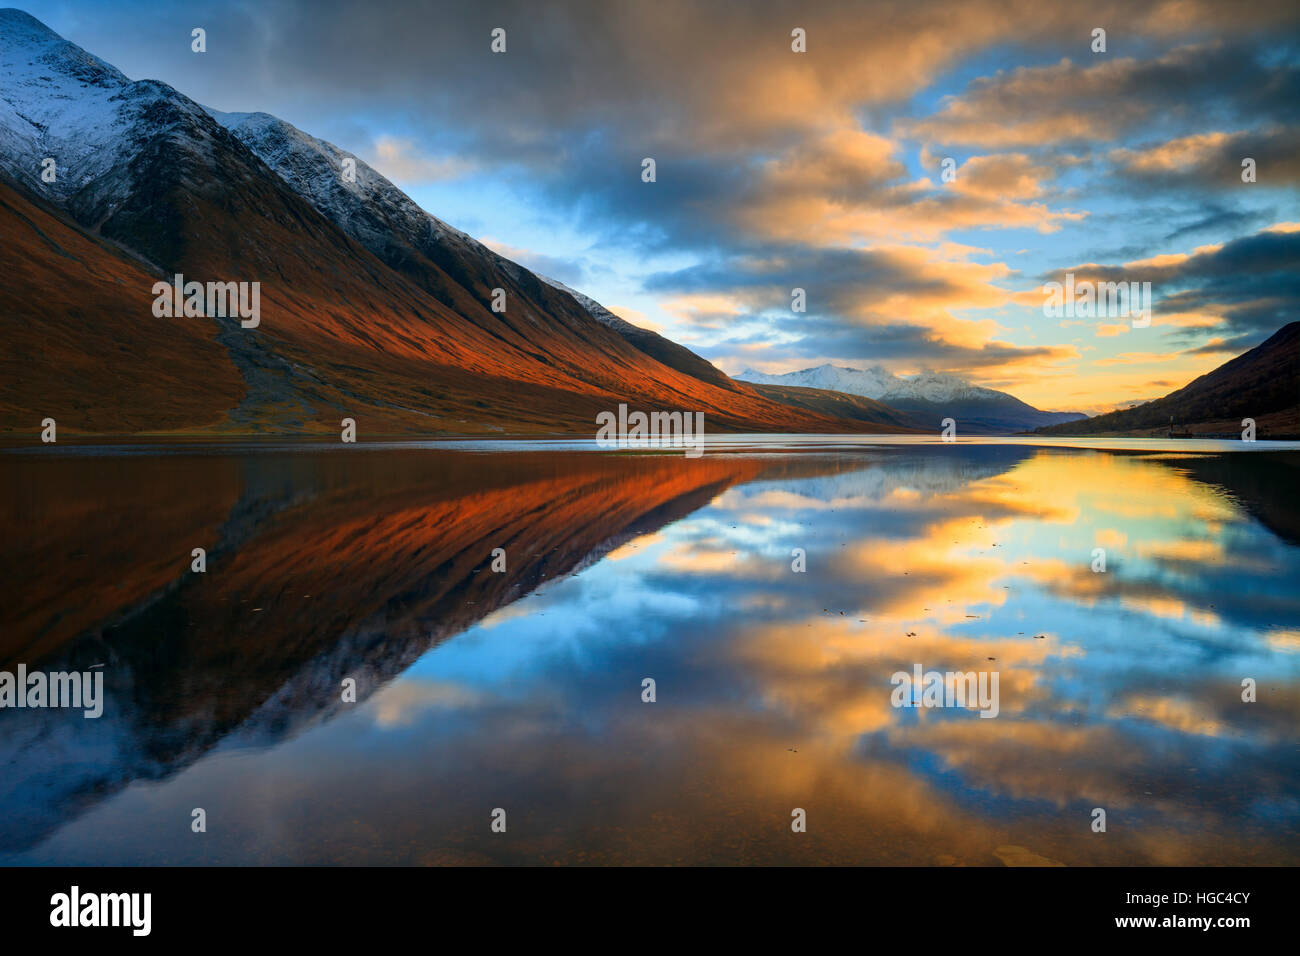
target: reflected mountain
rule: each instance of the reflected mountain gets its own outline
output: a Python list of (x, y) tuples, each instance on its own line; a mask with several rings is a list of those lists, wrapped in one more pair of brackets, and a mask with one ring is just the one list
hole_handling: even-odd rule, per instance
[[(1300, 717), (1300, 554), (1275, 517), (1287, 507), (1289, 457), (1271, 454), (1117, 454), (1095, 450), (935, 443), (784, 453), (779, 448), (703, 456), (398, 449), (197, 448), (179, 453), (8, 454), (3, 515), (14, 536), (5, 574), (0, 668), (104, 669), (108, 700), (98, 721), (59, 710), (0, 711), (0, 857), (10, 862), (355, 863), (827, 863), (1025, 864), (1278, 863), (1300, 859), (1296, 729)], [(915, 666), (1001, 674), (1000, 716), (986, 721), (969, 709), (917, 711), (891, 706), (889, 675)], [(483, 815), (492, 806), (510, 806), (511, 840), (492, 840)], [(188, 813), (207, 806), (215, 833), (191, 840)], [(809, 810), (807, 839), (789, 840), (790, 807)], [(1113, 829), (1101, 839), (1087, 827), (1093, 806), (1109, 811)], [(654, 706), (639, 699), (644, 676), (659, 684)], [(207, 549), (207, 573), (188, 570), (195, 547)], [(1258, 682), (1258, 701), (1242, 702), (1242, 677)], [(358, 703), (342, 702), (341, 681), (356, 679)], [(492, 571), (494, 548), (506, 551), (505, 572)]]
[(1218, 486), (1279, 537), (1291, 544), (1300, 544), (1300, 511), (1293, 506), (1292, 493), (1300, 484), (1300, 453), (1279, 453), (1260, 456), (1245, 469), (1228, 456), (1181, 456), (1166, 463), (1200, 482)]
[[(182, 769), (227, 737), (248, 745), (269, 745), (342, 709), (341, 681), (352, 677), (361, 702), (431, 648), (547, 582), (580, 570), (627, 540), (656, 530), (708, 503), (728, 486), (762, 477), (803, 478), (866, 465), (853, 459), (566, 455), (334, 451), (314, 454), (96, 457), (90, 487), (66, 458), (11, 459), (5, 473), (8, 527), (15, 528), (16, 559), (4, 577), (10, 624), (0, 642), (0, 668), (57, 671), (104, 667), (107, 702), (103, 717), (86, 721), (78, 711), (0, 711), (3, 726), (0, 849), (35, 844), (62, 821), (135, 779), (160, 779)], [(189, 571), (193, 547), (206, 549), (207, 572)], [(505, 572), (490, 570), (495, 548), (505, 550)]]

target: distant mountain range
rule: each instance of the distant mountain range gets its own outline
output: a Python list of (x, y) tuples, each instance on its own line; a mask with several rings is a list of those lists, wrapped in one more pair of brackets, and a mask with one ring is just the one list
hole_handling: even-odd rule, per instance
[(904, 378), (896, 376), (878, 365), (862, 370), (828, 364), (775, 376), (746, 368), (737, 378), (758, 385), (821, 389), (865, 397), (904, 414), (899, 423), (924, 431), (938, 431), (942, 420), (951, 416), (958, 424), (958, 432), (980, 434), (1021, 432), (1048, 425), (1086, 418), (1082, 413), (1042, 411), (1006, 393), (976, 385), (956, 376), (930, 372)]
[(1300, 321), (1289, 323), (1264, 342), (1167, 396), (1138, 406), (1083, 420), (1039, 429), (1040, 433), (1051, 435), (1129, 435), (1133, 436), (1204, 435), (1240, 436), (1245, 418), (1254, 419), (1258, 439), (1300, 439)]
[(882, 433), (905, 432), (935, 432), (937, 428), (922, 427), (909, 415), (882, 403), (859, 395), (817, 388), (750, 383), (757, 392), (775, 401), (861, 422), (872, 431)]

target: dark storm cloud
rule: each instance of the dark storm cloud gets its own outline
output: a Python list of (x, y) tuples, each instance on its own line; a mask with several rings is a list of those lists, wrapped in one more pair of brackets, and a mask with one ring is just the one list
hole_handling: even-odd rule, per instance
[[(1252, 345), (1300, 315), (1300, 231), (1267, 230), (1169, 261), (1137, 262), (1117, 266), (1091, 265), (1055, 271), (1042, 278), (1063, 283), (1067, 272), (1073, 272), (1076, 280), (1115, 282), (1151, 282), (1156, 298), (1156, 313), (1199, 313), (1220, 319), (1217, 331), (1227, 333), (1231, 340)], [(1191, 329), (1175, 329), (1171, 334), (1176, 338), (1189, 338), (1197, 334)]]
[[(1208, 232), (1227, 230), (1237, 232), (1242, 232), (1265, 223), (1269, 217), (1257, 212), (1237, 210), (1213, 205), (1202, 205), (1198, 211), (1200, 215), (1195, 220), (1172, 231), (1163, 238), (1167, 243)], [(1135, 250), (1127, 257), (1131, 258), (1140, 255), (1140, 251)]]
[[(1117, 150), (1112, 154), (1116, 176), (1123, 180), (1128, 191), (1145, 195), (1156, 189), (1184, 193), (1190, 189), (1200, 194), (1208, 190), (1242, 192), (1244, 188), (1293, 190), (1300, 182), (1300, 125), (1261, 128), (1230, 133), (1208, 133), (1181, 138), (1147, 147)], [(1254, 161), (1253, 182), (1243, 181), (1243, 162), (1246, 158)]]
[(818, 249), (796, 246), (772, 247), (750, 256), (726, 258), (676, 271), (655, 273), (644, 284), (649, 291), (680, 293), (702, 292), (717, 289), (758, 292), (775, 291), (788, 308), (791, 288), (798, 287), (808, 290), (811, 302), (839, 309), (851, 308), (865, 293), (879, 298), (892, 294), (921, 295), (945, 295), (960, 292), (960, 284), (941, 273), (906, 269), (897, 259), (882, 251), (839, 248)]
[(947, 98), (934, 116), (901, 124), (908, 135), (937, 143), (961, 143), (1000, 148), (1037, 145), (1047, 142), (1095, 142), (1113, 140), (1128, 133), (1191, 127), (1202, 131), (1213, 124), (1245, 119), (1255, 123), (1293, 124), (1300, 120), (1300, 67), (1293, 62), (1300, 42), (1294, 31), (1282, 44), (1216, 42), (1182, 46), (1152, 58), (1077, 56), (1052, 65), (1022, 67), (975, 79), (962, 94)]

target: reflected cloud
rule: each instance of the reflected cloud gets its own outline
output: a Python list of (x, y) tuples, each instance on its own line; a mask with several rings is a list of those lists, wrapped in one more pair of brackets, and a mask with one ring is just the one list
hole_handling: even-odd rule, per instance
[[(1295, 729), (1300, 723), (1299, 552), (1268, 526), (1290, 465), (1271, 455), (1185, 455), (982, 445), (908, 445), (792, 455), (750, 451), (699, 458), (564, 453), (247, 456), (205, 463), (215, 485), (239, 476), (224, 519), (161, 509), (176, 526), (156, 541), (209, 528), (213, 570), (201, 581), (180, 573), (157, 585), (148, 507), (162, 478), (203, 481), (198, 465), (123, 464), (111, 488), (127, 512), (138, 506), (141, 548), (104, 576), (103, 624), (58, 644), (38, 618), (11, 633), (11, 651), (47, 646), (46, 663), (108, 657), (109, 704), (101, 721), (5, 712), (4, 853), (9, 862), (62, 862), (84, 852), (88, 830), (110, 834), (91, 851), (99, 862), (141, 860), (142, 846), (170, 861), (195, 862), (193, 843), (153, 832), (157, 813), (219, 800), (233, 822), (219, 861), (416, 863), (899, 863), (951, 865), (1281, 863), (1298, 858)], [(894, 707), (890, 675), (916, 667), (943, 672), (997, 672), (1000, 698), (996, 720), (968, 708)], [(78, 539), (48, 507), (48, 552), (32, 537), (36, 567)], [(510, 845), (484, 837), (483, 807), (510, 807)], [(809, 811), (808, 840), (786, 840), (791, 807)], [(1102, 842), (1087, 827), (1092, 807), (1107, 807), (1113, 827)], [(16, 501), (57, 475), (31, 466)], [(489, 552), (500, 543), (510, 556), (506, 573), (489, 570)], [(341, 677), (357, 678), (358, 704), (339, 702)], [(1242, 700), (1242, 678), (1257, 681), (1257, 702)], [(1106, 571), (1092, 570), (1094, 548), (1107, 549)], [(641, 700), (646, 677), (655, 681), (655, 703)]]

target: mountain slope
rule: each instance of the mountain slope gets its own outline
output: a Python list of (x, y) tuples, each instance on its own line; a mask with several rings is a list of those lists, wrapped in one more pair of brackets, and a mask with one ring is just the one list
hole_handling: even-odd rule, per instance
[(927, 372), (907, 378), (897, 377), (879, 365), (864, 370), (828, 365), (773, 376), (749, 369), (737, 376), (740, 380), (758, 384), (823, 389), (862, 396), (876, 401), (904, 414), (907, 424), (924, 431), (939, 430), (943, 418), (954, 418), (961, 433), (1014, 433), (1046, 425), (1083, 418), (1080, 413), (1042, 411), (1006, 393), (972, 384), (956, 376)]
[(1292, 438), (1300, 436), (1300, 417), (1296, 414), (1300, 403), (1300, 322), (1291, 322), (1259, 345), (1162, 398), (1134, 407), (1083, 420), (1038, 430), (1048, 435), (1167, 434), (1172, 426), (1175, 432), (1240, 434), (1244, 417), (1257, 420), (1257, 438)]
[[(735, 381), (681, 345), (618, 318), (590, 298), (554, 280), (534, 274), (431, 215), (363, 161), (266, 113), (210, 113), (323, 215), (389, 265), (414, 280), (450, 307), (498, 335), (514, 309), (501, 316), (484, 311), (483, 301), (495, 287), (507, 290), (507, 302), (522, 302), (561, 322), (562, 328), (580, 335), (593, 335), (590, 318), (663, 365), (717, 387), (752, 397), (753, 391)], [(339, 174), (345, 159), (353, 160), (356, 177), (349, 179)], [(596, 337), (607, 348), (609, 339)]]
[[(292, 452), (272, 468), (247, 469), (234, 456), (105, 456), (96, 463), (95, 494), (88, 495), (84, 476), (45, 456), (20, 456), (21, 485), (39, 491), (0, 499), (0, 522), (16, 536), (17, 555), (8, 582), (8, 626), (0, 635), (0, 668), (20, 662), (50, 670), (80, 670), (108, 659), (103, 719), (88, 722), (69, 709), (0, 710), (0, 852), (34, 844), (134, 780), (158, 780), (177, 773), (222, 742), (264, 745), (289, 738), (341, 712), (339, 695), (327, 692), (347, 676), (356, 680), (359, 701), (376, 692), (430, 649), (549, 582), (580, 569), (631, 537), (656, 531), (742, 482), (847, 472), (854, 462), (717, 455), (688, 463), (661, 456), (499, 455), (488, 470), (474, 454), (453, 451), (435, 456), (379, 449), (369, 470), (343, 464), (338, 455)], [(176, 540), (203, 545), (216, 560), (207, 576), (190, 574), (175, 559)], [(504, 573), (484, 573), (492, 547), (506, 546), (513, 557)]]
[[(217, 329), (153, 317), (150, 290), (154, 279), (140, 262), (130, 260), (110, 244), (86, 235), (51, 207), (0, 182), (0, 303), (0, 423), (35, 433), (44, 417), (54, 418), (60, 431), (138, 432), (217, 424), (224, 419), (224, 409), (237, 406), (247, 392), (239, 372), (214, 335)], [(106, 316), (118, 316), (122, 321), (103, 321)]]
[(568, 294), (596, 320), (617, 333), (636, 348), (668, 366), (693, 377), (726, 389), (749, 391), (749, 386), (732, 379), (707, 361), (683, 346), (653, 331), (639, 327), (619, 317), (591, 298), (553, 279), (539, 276), (541, 280)]
[[(178, 273), (199, 281), (260, 282), (262, 322), (252, 331), (229, 319), (173, 319), (161, 334), (217, 339), (243, 378), (242, 398), (157, 427), (282, 432), (336, 432), (341, 417), (355, 417), (362, 433), (591, 430), (596, 413), (625, 401), (637, 408), (703, 411), (711, 429), (837, 431), (852, 424), (766, 400), (747, 386), (667, 365), (593, 317), (576, 299), (427, 214), (360, 161), (355, 184), (340, 175), (341, 151), (264, 114), (214, 115), (163, 83), (131, 80), (19, 11), (0, 11), (0, 178), (58, 210), (89, 235), (107, 239), (153, 280)], [(97, 320), (111, 330), (136, 321), (138, 307), (98, 310), (100, 283), (74, 277), (61, 292), (71, 302), (96, 303)], [(76, 405), (90, 409), (110, 386), (129, 393), (132, 383), (103, 374), (68, 383)], [(43, 398), (27, 391), (12, 400), (14, 412), (0, 427), (27, 429)], [(53, 369), (76, 357), (50, 352), (22, 359)], [(103, 421), (85, 415), (66, 424), (74, 430), (103, 431)], [(41, 159), (49, 155), (57, 161), (57, 181), (41, 181)], [(491, 310), (494, 288), (506, 293), (505, 312)], [(162, 408), (140, 401), (131, 420)], [(25, 292), (35, 303), (47, 292), (32, 287)], [(18, 361), (7, 347), (0, 361)], [(59, 343), (75, 353), (77, 341)]]
[(916, 426), (908, 415), (864, 396), (818, 388), (808, 388), (795, 386), (755, 384), (754, 389), (765, 397), (786, 404), (865, 423), (871, 426), (871, 431), (882, 433), (925, 431)]

